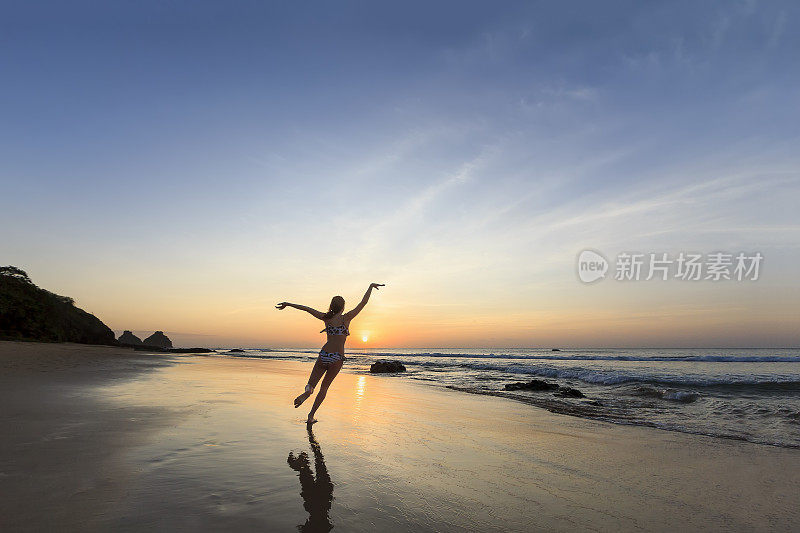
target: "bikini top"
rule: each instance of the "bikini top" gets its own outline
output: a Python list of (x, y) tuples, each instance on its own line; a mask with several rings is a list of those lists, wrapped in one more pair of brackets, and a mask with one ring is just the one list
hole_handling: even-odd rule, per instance
[(331, 335), (342, 335), (349, 336), (349, 330), (348, 326), (344, 325), (340, 326), (327, 325), (321, 332), (325, 332)]

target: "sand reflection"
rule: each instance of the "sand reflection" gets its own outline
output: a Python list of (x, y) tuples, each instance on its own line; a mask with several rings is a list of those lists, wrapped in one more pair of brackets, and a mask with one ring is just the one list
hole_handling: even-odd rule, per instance
[(366, 387), (366, 376), (359, 376), (356, 381), (355, 398), (355, 410), (360, 411), (362, 402), (364, 398)]
[(298, 525), (299, 530), (305, 532), (329, 532), (333, 527), (329, 517), (329, 513), (333, 499), (333, 484), (328, 473), (320, 446), (313, 434), (310, 424), (307, 428), (309, 441), (314, 458), (314, 468), (316, 472), (316, 477), (311, 469), (308, 454), (304, 451), (295, 456), (293, 452), (290, 452), (287, 461), (291, 468), (298, 472), (301, 485), (301, 493), (304, 503), (304, 507), (310, 515), (304, 524)]

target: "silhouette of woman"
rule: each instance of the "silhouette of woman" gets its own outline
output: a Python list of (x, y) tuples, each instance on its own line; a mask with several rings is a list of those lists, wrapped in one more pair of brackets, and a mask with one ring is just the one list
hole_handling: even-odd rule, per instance
[(309, 515), (304, 525), (298, 525), (298, 530), (302, 532), (329, 532), (333, 527), (330, 521), (329, 513), (333, 499), (333, 484), (327, 470), (320, 447), (314, 436), (310, 424), (307, 428), (309, 441), (314, 458), (316, 477), (311, 471), (308, 454), (304, 451), (296, 456), (290, 451), (287, 461), (291, 468), (298, 472), (301, 485), (301, 495), (304, 501), (304, 507)]
[(328, 311), (323, 313), (307, 306), (285, 302), (277, 303), (276, 308), (280, 310), (290, 307), (305, 311), (324, 322), (326, 327), (321, 331), (327, 333), (327, 341), (321, 350), (311, 373), (304, 392), (293, 401), (296, 409), (313, 393), (314, 388), (322, 377), (322, 382), (307, 420), (308, 425), (316, 422), (314, 416), (323, 401), (332, 382), (340, 370), (345, 359), (345, 353), (344, 348), (346, 339), (349, 334), (349, 327), (350, 323), (366, 305), (373, 289), (377, 290), (385, 284), (371, 283), (360, 303), (350, 311), (343, 313), (345, 301), (340, 295), (332, 298)]

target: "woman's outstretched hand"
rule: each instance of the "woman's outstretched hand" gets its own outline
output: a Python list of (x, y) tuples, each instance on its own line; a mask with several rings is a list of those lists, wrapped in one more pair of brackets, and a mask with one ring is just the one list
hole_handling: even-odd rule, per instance
[(377, 290), (379, 290), (379, 287), (385, 286), (385, 284), (377, 283), (371, 283), (370, 286), (371, 290), (373, 288)]
[(281, 310), (285, 309), (288, 305), (288, 302), (282, 302), (274, 306), (278, 309)]

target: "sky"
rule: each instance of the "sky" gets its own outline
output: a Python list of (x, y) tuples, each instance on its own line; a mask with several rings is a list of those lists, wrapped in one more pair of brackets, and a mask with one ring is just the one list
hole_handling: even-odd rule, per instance
[[(181, 346), (312, 347), (323, 343), (319, 322), (299, 310), (274, 310), (277, 301), (296, 302), (324, 310), (338, 293), (353, 307), (371, 281), (387, 283), (352, 325), (351, 347), (796, 347), (800, 345), (799, 214), (800, 192), (800, 6), (793, 1), (646, 2), (188, 2), (131, 2), (4, 2), (0, 8), (0, 263), (23, 267), (37, 285), (70, 296), (117, 332), (163, 330)], [(761, 253), (764, 258), (757, 281), (660, 280), (580, 282), (575, 259), (584, 248), (598, 251), (613, 263), (619, 253)]]

